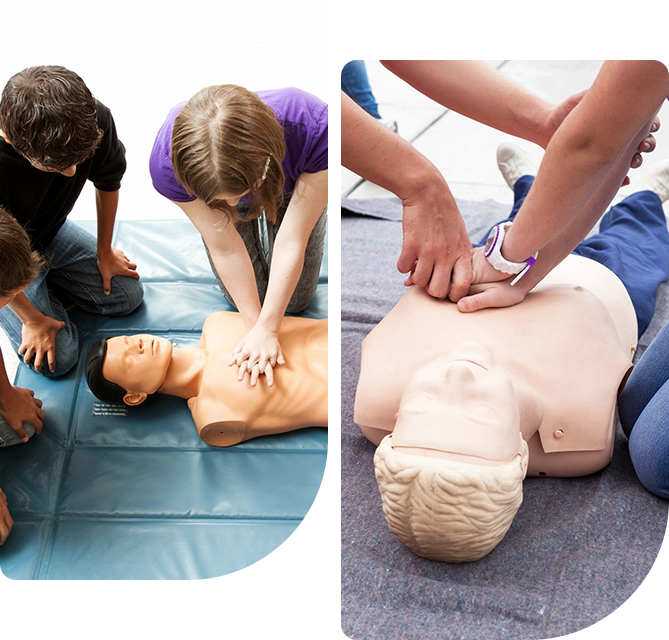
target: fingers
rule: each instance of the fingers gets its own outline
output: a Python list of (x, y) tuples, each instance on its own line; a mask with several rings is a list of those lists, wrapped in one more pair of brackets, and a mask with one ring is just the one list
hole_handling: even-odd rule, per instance
[(640, 153), (635, 153), (630, 164), (630, 168), (635, 169), (639, 167), (640, 167), (643, 162), (643, 159)]
[(426, 288), (426, 292), (433, 297), (440, 299), (444, 299), (448, 294), (451, 283), (451, 269), (452, 265), (447, 263), (441, 263), (439, 264), (435, 264), (430, 278)]
[(246, 372), (248, 368), (248, 360), (244, 360), (239, 366), (238, 377), (237, 376), (238, 381), (242, 381)]
[(250, 383), (251, 387), (255, 387), (257, 383), (259, 375), (260, 375), (260, 369), (258, 364), (255, 364), (252, 368), (251, 374), (251, 378)]
[[(36, 410), (35, 416), (26, 421), (34, 427), (37, 434), (41, 433), (43, 426), (44, 412), (42, 412), (41, 418), (38, 412), (41, 410)], [(26, 435), (26, 442), (27, 440), (27, 433)]]
[(228, 363), (228, 366), (231, 366), (237, 362), (237, 357), (240, 352), (241, 352), (242, 346), (242, 342), (241, 342), (236, 345), (237, 346), (233, 349), (231, 358)]
[(101, 274), (102, 276), (103, 286), (103, 290), (105, 295), (110, 295), (111, 291), (111, 278), (112, 276), (105, 273), (106, 274)]
[(264, 372), (266, 376), (267, 382), (268, 387), (272, 387), (274, 383), (274, 379), (273, 368), (269, 363), (266, 367)]
[(467, 294), (472, 280), (473, 274), (472, 259), (468, 254), (467, 256), (461, 256), (456, 262), (453, 268), (452, 277), (452, 284), (448, 298), (453, 302), (457, 302)]
[(36, 349), (35, 354), (34, 367), (37, 371), (41, 370), (42, 364), (44, 357), (48, 352), (45, 352), (41, 349)]
[[(413, 271), (412, 278), (414, 284), (421, 287), (426, 287), (431, 279), (434, 267), (434, 261), (425, 257), (419, 259), (415, 266), (415, 270)], [(449, 277), (450, 275), (450, 267), (449, 269)]]
[(25, 364), (29, 364), (34, 356), (35, 356), (35, 348), (31, 345), (24, 349), (23, 358), (23, 360)]
[(638, 148), (640, 152), (649, 153), (655, 150), (657, 142), (653, 135), (650, 135), (642, 140)]
[(54, 373), (56, 369), (56, 352), (55, 346), (48, 350), (46, 356), (47, 354), (47, 360), (49, 369), (51, 373)]
[(15, 432), (17, 436), (24, 443), (28, 442), (29, 438), (27, 433), (24, 427), (20, 423), (18, 426), (10, 425)]
[(650, 132), (653, 133), (659, 130), (661, 126), (661, 122), (659, 116), (655, 116), (655, 117), (650, 129)]
[(286, 361), (284, 357), (281, 349), (279, 345), (278, 350), (277, 362), (280, 366), (286, 363)]

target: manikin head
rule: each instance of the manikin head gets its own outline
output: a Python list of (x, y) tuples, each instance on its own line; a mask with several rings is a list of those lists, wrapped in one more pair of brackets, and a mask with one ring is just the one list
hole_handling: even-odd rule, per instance
[(417, 554), (430, 559), (449, 562), (475, 561), (489, 553), (505, 535), (522, 501), (522, 482), (527, 471), (528, 449), (520, 431), (519, 401), (511, 377), (495, 360), (488, 350), (474, 343), (464, 343), (452, 352), (429, 362), (414, 373), (402, 397), (394, 433), (382, 441), (374, 457), (377, 480), (389, 529)]
[(170, 341), (161, 337), (144, 334), (129, 336), (119, 336), (101, 339), (94, 344), (89, 352), (86, 362), (86, 375), (89, 386), (94, 394), (103, 401), (113, 403), (123, 402), (128, 405), (134, 406), (142, 403), (151, 395), (157, 392), (165, 381), (172, 358), (173, 347)]

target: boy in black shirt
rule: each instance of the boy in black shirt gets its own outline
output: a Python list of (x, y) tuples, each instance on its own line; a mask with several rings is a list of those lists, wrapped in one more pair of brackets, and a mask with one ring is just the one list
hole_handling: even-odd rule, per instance
[[(121, 251), (111, 246), (121, 179), (126, 169), (125, 148), (118, 138), (111, 111), (93, 97), (78, 74), (58, 66), (41, 66), (26, 69), (9, 79), (0, 99), (0, 204), (22, 224), (30, 238), (33, 248), (41, 254), (45, 265), (37, 279), (0, 311), (0, 323), (19, 355), (38, 372), (52, 376), (64, 375), (78, 361), (78, 334), (57, 294), (57, 290), (65, 291), (77, 305), (89, 312), (122, 316), (136, 309), (142, 301), (143, 291), (136, 268)], [(97, 239), (67, 219), (87, 179), (95, 184), (98, 227)]]

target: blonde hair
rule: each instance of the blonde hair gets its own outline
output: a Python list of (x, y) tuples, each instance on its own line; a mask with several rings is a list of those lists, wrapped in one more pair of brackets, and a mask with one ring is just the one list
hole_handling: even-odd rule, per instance
[[(272, 109), (254, 93), (236, 85), (215, 85), (201, 90), (190, 99), (176, 117), (172, 134), (172, 164), (176, 177), (191, 195), (196, 196), (210, 207), (224, 212), (233, 224), (239, 220), (251, 220), (260, 216), (264, 210), (267, 218), (274, 223), (278, 206), (283, 197), (285, 178), (281, 164), (285, 155), (285, 138), (283, 129)], [(235, 196), (249, 190), (248, 208), (240, 219), (236, 210), (219, 197), (222, 193)]]
[(449, 562), (461, 562), (476, 561), (488, 554), (501, 540), (508, 530), (522, 502), (522, 486), (527, 464), (527, 447), (510, 462), (489, 466), (461, 463), (443, 459), (407, 454), (393, 450), (390, 436), (386, 436), (378, 447), (374, 457), (376, 477), (382, 499), (384, 513), (391, 532), (404, 544), (417, 554), (428, 559)]

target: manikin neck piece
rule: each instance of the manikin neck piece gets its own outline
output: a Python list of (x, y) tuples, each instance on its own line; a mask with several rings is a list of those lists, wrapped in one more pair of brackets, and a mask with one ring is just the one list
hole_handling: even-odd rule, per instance
[(423, 450), (425, 455), (463, 456), (493, 463), (507, 462), (519, 454), (522, 448), (521, 422), (530, 419), (530, 414), (536, 414), (533, 391), (521, 381), (514, 378), (495, 361), (489, 350), (474, 343), (463, 343), (457, 349), (426, 364), (414, 373), (402, 397), (392, 440), (393, 448)]

